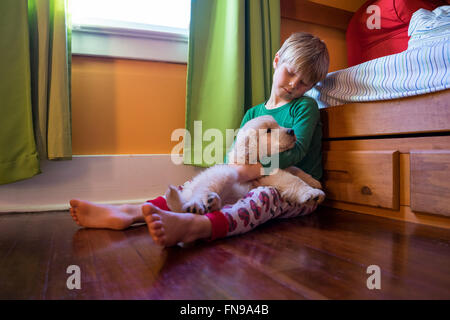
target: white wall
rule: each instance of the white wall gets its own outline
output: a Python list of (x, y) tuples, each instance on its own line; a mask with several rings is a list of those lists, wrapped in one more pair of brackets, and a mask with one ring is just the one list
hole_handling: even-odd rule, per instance
[(175, 165), (171, 160), (170, 155), (110, 155), (88, 156), (75, 156), (69, 161), (41, 161), (41, 168), (42, 173), (32, 178), (14, 183), (0, 186), (0, 212), (30, 212), (69, 209), (69, 199), (75, 198), (103, 203), (119, 204), (124, 203), (139, 203), (163, 194), (169, 184), (178, 185), (189, 179), (202, 170), (201, 168), (184, 165)]

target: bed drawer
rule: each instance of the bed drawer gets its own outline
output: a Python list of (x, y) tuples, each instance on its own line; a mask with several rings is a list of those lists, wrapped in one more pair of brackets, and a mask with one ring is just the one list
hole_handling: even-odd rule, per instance
[(410, 197), (412, 211), (450, 216), (450, 150), (410, 150), (410, 180), (411, 190)]
[(328, 199), (386, 208), (393, 209), (399, 209), (399, 152), (395, 150), (379, 150), (375, 151), (325, 151), (323, 155), (324, 173), (323, 184)]
[(356, 102), (338, 106), (320, 109), (322, 124), (323, 122), (323, 138), (358, 137), (390, 135), (413, 133), (447, 132), (450, 131), (450, 109), (447, 104), (450, 99), (450, 90), (447, 90), (421, 95), (398, 99), (380, 101)]

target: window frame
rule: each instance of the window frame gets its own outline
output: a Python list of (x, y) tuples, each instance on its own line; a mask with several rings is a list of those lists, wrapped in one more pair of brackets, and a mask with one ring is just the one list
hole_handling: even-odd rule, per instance
[(188, 49), (188, 32), (184, 29), (138, 23), (99, 19), (88, 19), (82, 24), (72, 24), (72, 54), (77, 55), (99, 56), (108, 57), (132, 59), (158, 61), (181, 63), (187, 63)]

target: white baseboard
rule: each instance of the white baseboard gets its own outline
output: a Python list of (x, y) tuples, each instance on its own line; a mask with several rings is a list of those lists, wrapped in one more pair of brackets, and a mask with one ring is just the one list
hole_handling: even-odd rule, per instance
[(177, 165), (172, 162), (169, 154), (161, 155), (115, 155), (75, 156), (69, 161), (41, 161), (41, 169), (42, 173), (32, 178), (14, 183), (0, 186), (0, 212), (31, 212), (61, 210), (69, 209), (69, 200), (75, 198), (101, 203), (115, 204), (128, 203), (139, 203), (163, 194), (169, 184), (180, 185), (191, 178), (202, 170), (202, 168), (185, 165)]

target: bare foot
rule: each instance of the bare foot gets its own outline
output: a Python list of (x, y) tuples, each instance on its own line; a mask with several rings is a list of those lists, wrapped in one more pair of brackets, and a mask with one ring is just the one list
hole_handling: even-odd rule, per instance
[(178, 213), (162, 210), (150, 204), (146, 204), (142, 206), (142, 212), (148, 227), (150, 235), (156, 244), (167, 247), (175, 245), (180, 242), (187, 243), (200, 239), (211, 237), (211, 223), (207, 216), (199, 215), (188, 213)]
[(118, 230), (122, 230), (127, 228), (132, 224), (139, 221), (144, 222), (141, 213), (141, 205), (124, 205), (120, 206), (104, 205), (95, 204), (87, 201), (72, 199), (74, 200), (70, 200), (70, 213), (73, 219), (78, 225), (89, 228), (104, 228)]

